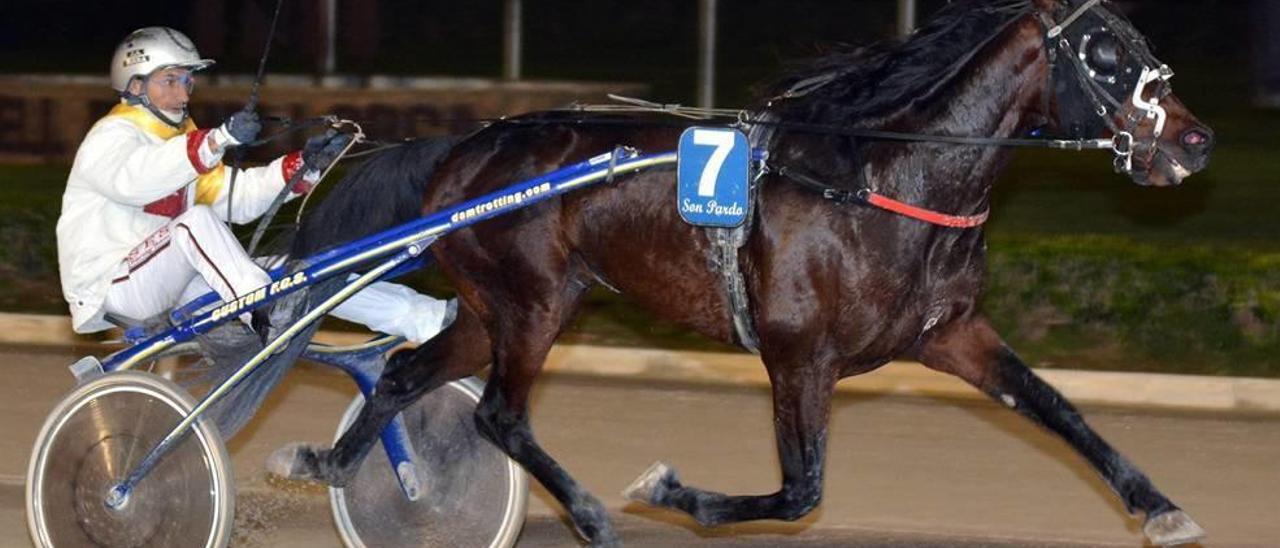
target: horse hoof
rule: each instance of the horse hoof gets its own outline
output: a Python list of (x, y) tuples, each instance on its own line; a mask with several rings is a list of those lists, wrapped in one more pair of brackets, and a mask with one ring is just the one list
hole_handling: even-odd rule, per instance
[(320, 451), (309, 444), (302, 442), (294, 442), (279, 448), (268, 457), (266, 463), (266, 470), (270, 474), (283, 479), (307, 481), (322, 480), (319, 470)]
[(654, 503), (653, 499), (658, 486), (667, 478), (674, 475), (672, 469), (663, 462), (659, 461), (653, 464), (622, 492), (622, 496), (628, 500), (650, 504)]
[(619, 548), (623, 546), (622, 542), (613, 530), (612, 526), (609, 522), (606, 514), (605, 521), (600, 528), (595, 529), (595, 535), (587, 535), (580, 527), (574, 526), (581, 537), (587, 540), (587, 546), (590, 548)]
[(592, 541), (588, 543), (588, 548), (619, 548), (623, 545), (621, 541), (615, 537), (615, 538), (604, 539)]
[(1144, 535), (1156, 546), (1175, 546), (1193, 543), (1204, 539), (1206, 535), (1205, 531), (1184, 512), (1180, 510), (1174, 510), (1148, 518), (1143, 528)]

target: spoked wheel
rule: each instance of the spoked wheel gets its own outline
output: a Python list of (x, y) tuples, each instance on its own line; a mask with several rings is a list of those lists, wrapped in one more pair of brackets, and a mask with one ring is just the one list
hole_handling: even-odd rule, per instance
[(234, 508), (234, 487), (230, 460), (216, 427), (202, 419), (194, 423), (193, 430), (138, 483), (118, 510), (105, 505), (106, 495), (195, 405), (193, 397), (171, 382), (149, 373), (125, 371), (110, 373), (81, 385), (55, 407), (37, 437), (27, 477), (26, 506), (29, 531), (37, 547), (113, 546), (144, 547), (187, 546), (226, 547), (232, 531)]
[[(523, 469), (478, 433), (472, 416), (484, 386), (473, 377), (445, 385), (427, 394), (402, 412), (411, 441), (422, 486), (418, 501), (408, 501), (379, 441), (347, 488), (329, 488), (333, 515), (345, 545), (352, 547), (466, 546), (499, 548), (513, 545), (523, 524), (528, 494), (527, 480)], [(338, 438), (356, 418), (364, 400), (358, 395), (346, 412), (338, 429)]]

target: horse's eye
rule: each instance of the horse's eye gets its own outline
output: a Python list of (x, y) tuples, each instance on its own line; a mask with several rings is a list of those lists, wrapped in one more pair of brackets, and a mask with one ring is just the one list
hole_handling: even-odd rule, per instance
[(1088, 65), (1100, 74), (1111, 75), (1117, 71), (1122, 53), (1119, 42), (1116, 37), (1110, 34), (1095, 35), (1087, 46), (1086, 57)]

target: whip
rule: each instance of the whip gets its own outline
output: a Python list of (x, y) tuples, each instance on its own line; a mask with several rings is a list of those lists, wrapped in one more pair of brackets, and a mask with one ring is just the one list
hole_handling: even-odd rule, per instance
[[(249, 99), (244, 110), (252, 112), (256, 110), (259, 101), (261, 83), (264, 77), (266, 65), (277, 26), (283, 0), (277, 0), (275, 8), (264, 46), (264, 50), (260, 59), (256, 75), (251, 88)], [(230, 225), (233, 216), (233, 201), (237, 174), (240, 169), (239, 165), (243, 157), (243, 147), (238, 147), (233, 153), (232, 168), (228, 187), (227, 206), (227, 220)]]

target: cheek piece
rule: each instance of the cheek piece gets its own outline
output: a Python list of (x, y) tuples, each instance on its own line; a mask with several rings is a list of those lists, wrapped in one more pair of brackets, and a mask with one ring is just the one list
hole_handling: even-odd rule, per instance
[(1163, 132), (1167, 118), (1167, 111), (1159, 105), (1160, 98), (1158, 94), (1148, 101), (1143, 98), (1143, 93), (1147, 85), (1158, 80), (1167, 82), (1173, 72), (1162, 66), (1156, 70), (1145, 66), (1132, 96), (1132, 103), (1138, 110), (1146, 112), (1146, 118), (1155, 120), (1154, 138), (1159, 138)]

